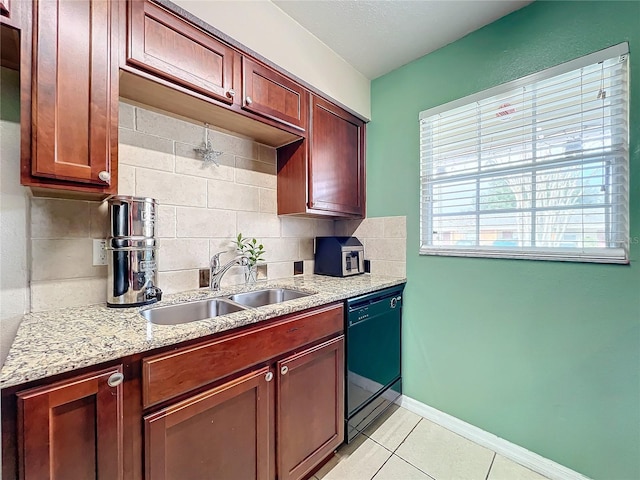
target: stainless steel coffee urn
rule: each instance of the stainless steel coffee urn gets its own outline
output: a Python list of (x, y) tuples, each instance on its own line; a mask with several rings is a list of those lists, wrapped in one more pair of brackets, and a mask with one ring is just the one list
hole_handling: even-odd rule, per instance
[(160, 300), (162, 292), (156, 285), (158, 246), (155, 237), (155, 223), (158, 202), (153, 198), (124, 196), (114, 196), (108, 199), (108, 212), (110, 224), (110, 235), (106, 241), (108, 272), (107, 307), (129, 307), (146, 305)]

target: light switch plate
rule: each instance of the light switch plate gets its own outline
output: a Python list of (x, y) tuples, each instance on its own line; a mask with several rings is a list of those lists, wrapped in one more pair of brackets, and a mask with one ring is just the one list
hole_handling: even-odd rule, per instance
[(107, 265), (107, 260), (106, 239), (93, 239), (93, 260), (92, 264), (95, 266)]

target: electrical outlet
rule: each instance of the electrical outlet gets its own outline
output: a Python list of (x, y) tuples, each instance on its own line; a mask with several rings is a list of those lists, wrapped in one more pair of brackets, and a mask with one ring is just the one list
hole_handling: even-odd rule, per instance
[(107, 260), (106, 239), (93, 239), (93, 266), (107, 265)]

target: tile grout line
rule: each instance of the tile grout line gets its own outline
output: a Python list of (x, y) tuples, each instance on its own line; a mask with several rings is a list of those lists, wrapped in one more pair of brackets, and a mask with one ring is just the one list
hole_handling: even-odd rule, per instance
[(422, 416), (417, 423), (393, 452), (391, 456), (395, 455), (400, 459), (418, 470), (426, 475), (430, 478), (436, 480), (431, 475), (412, 463), (407, 460), (396, 453), (399, 448), (404, 444), (407, 439), (411, 434), (424, 419)]
[[(394, 455), (392, 451), (390, 455), (385, 461), (378, 469), (371, 478), (370, 480), (374, 480), (375, 477), (380, 471), (387, 463), (393, 456)], [(373, 441), (376, 443), (378, 442)], [(388, 449), (385, 450), (389, 451)]]
[(497, 454), (494, 450), (493, 455), (493, 457), (487, 473), (485, 479), (486, 480), (488, 480)]

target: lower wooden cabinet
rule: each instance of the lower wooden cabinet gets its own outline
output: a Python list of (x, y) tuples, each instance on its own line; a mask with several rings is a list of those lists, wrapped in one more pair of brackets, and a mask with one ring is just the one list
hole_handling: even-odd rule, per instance
[(335, 339), (280, 361), (277, 365), (278, 380), (277, 393), (277, 434), (278, 480), (290, 480), (302, 478), (341, 444), (344, 438), (344, 336)]
[(271, 407), (269, 382), (273, 379), (273, 373), (265, 367), (159, 411), (144, 418), (145, 438), (145, 478), (156, 480), (203, 479), (207, 478), (267, 480), (273, 478), (269, 473), (269, 446), (273, 442), (269, 424)]
[[(342, 335), (319, 345), (289, 356), (272, 365), (259, 369), (165, 408), (145, 417), (145, 480), (172, 480), (209, 478), (270, 480), (277, 478), (273, 466), (277, 465), (278, 480), (290, 480), (301, 479), (341, 444), (344, 436), (344, 338)], [(271, 420), (275, 414), (275, 425)]]
[(122, 385), (122, 367), (118, 366), (45, 386), (17, 392), (18, 467), (19, 477), (25, 480), (63, 479), (68, 480), (110, 479), (119, 480), (123, 478)]

